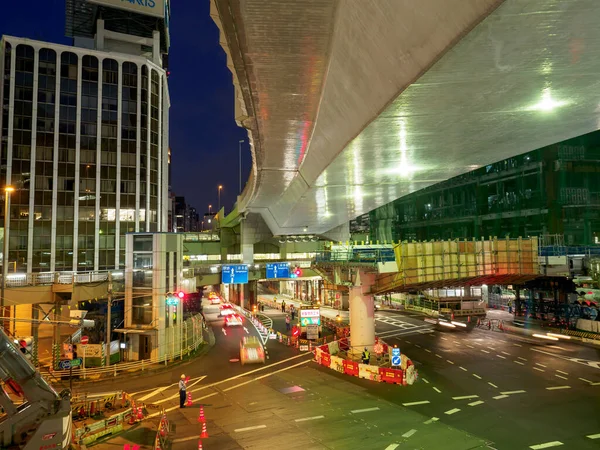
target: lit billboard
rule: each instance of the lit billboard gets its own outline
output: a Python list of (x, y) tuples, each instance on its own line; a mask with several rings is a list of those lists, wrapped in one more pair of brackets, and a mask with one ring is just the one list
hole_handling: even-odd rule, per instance
[(304, 308), (300, 310), (300, 324), (303, 328), (309, 325), (321, 325), (320, 316), (320, 311), (318, 308), (312, 309), (304, 309)]
[(166, 4), (166, 0), (87, 0), (91, 3), (114, 8), (125, 10), (130, 12), (162, 18), (165, 18)]

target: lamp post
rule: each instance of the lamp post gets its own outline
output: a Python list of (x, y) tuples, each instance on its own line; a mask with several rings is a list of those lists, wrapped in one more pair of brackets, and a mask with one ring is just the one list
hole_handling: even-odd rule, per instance
[(0, 298), (1, 321), (2, 320), (1, 326), (4, 330), (5, 306), (5, 293), (6, 279), (8, 272), (8, 255), (9, 249), (8, 232), (9, 222), (10, 200), (10, 194), (15, 191), (14, 187), (6, 185), (4, 189), (5, 193), (4, 223), (3, 253), (2, 264), (2, 274)]
[(242, 159), (241, 144), (245, 142), (244, 140), (239, 140), (239, 192), (241, 195), (242, 189)]
[(208, 205), (209, 209), (209, 217), (212, 213), (212, 205), (210, 204)]
[(221, 191), (223, 187), (224, 186), (220, 185), (218, 187), (218, 210), (220, 213), (221, 205)]

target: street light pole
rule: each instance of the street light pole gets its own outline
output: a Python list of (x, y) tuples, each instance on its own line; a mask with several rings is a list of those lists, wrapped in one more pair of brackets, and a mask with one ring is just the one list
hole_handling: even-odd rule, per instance
[(241, 195), (242, 189), (242, 159), (241, 144), (245, 142), (244, 140), (239, 140), (239, 192)]
[(14, 187), (6, 185), (4, 189), (5, 191), (4, 226), (3, 248), (2, 269), (1, 290), (0, 295), (1, 325), (3, 329), (5, 325), (4, 321), (5, 317), (5, 295), (6, 279), (8, 272), (8, 263), (9, 241), (9, 234), (8, 230), (9, 224), (10, 200), (10, 194), (14, 191)]
[(210, 204), (208, 205), (209, 209), (209, 216), (211, 215), (212, 211), (212, 205)]
[(223, 187), (224, 186), (220, 185), (218, 187), (218, 210), (220, 213), (221, 205), (221, 191)]

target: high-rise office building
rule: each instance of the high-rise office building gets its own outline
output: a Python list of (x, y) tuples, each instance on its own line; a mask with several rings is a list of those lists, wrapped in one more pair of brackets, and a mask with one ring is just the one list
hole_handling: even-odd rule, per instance
[(12, 186), (9, 227), (3, 232), (9, 241), (8, 263), (19, 271), (87, 271), (119, 268), (125, 265), (125, 233), (141, 231), (168, 231), (168, 122), (169, 100), (166, 65), (168, 46), (168, 6), (164, 0), (152, 2), (158, 9), (147, 12), (148, 6), (106, 0), (67, 0), (67, 34), (75, 40), (73, 47), (8, 36), (4, 36), (0, 42), (0, 71), (3, 75), (0, 91), (0, 139), (1, 161), (0, 186)]

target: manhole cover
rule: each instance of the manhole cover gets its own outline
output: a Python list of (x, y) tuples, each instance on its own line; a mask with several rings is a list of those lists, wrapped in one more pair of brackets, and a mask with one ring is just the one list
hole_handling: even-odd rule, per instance
[(239, 358), (233, 358), (228, 361), (230, 362), (238, 362), (240, 361)]

